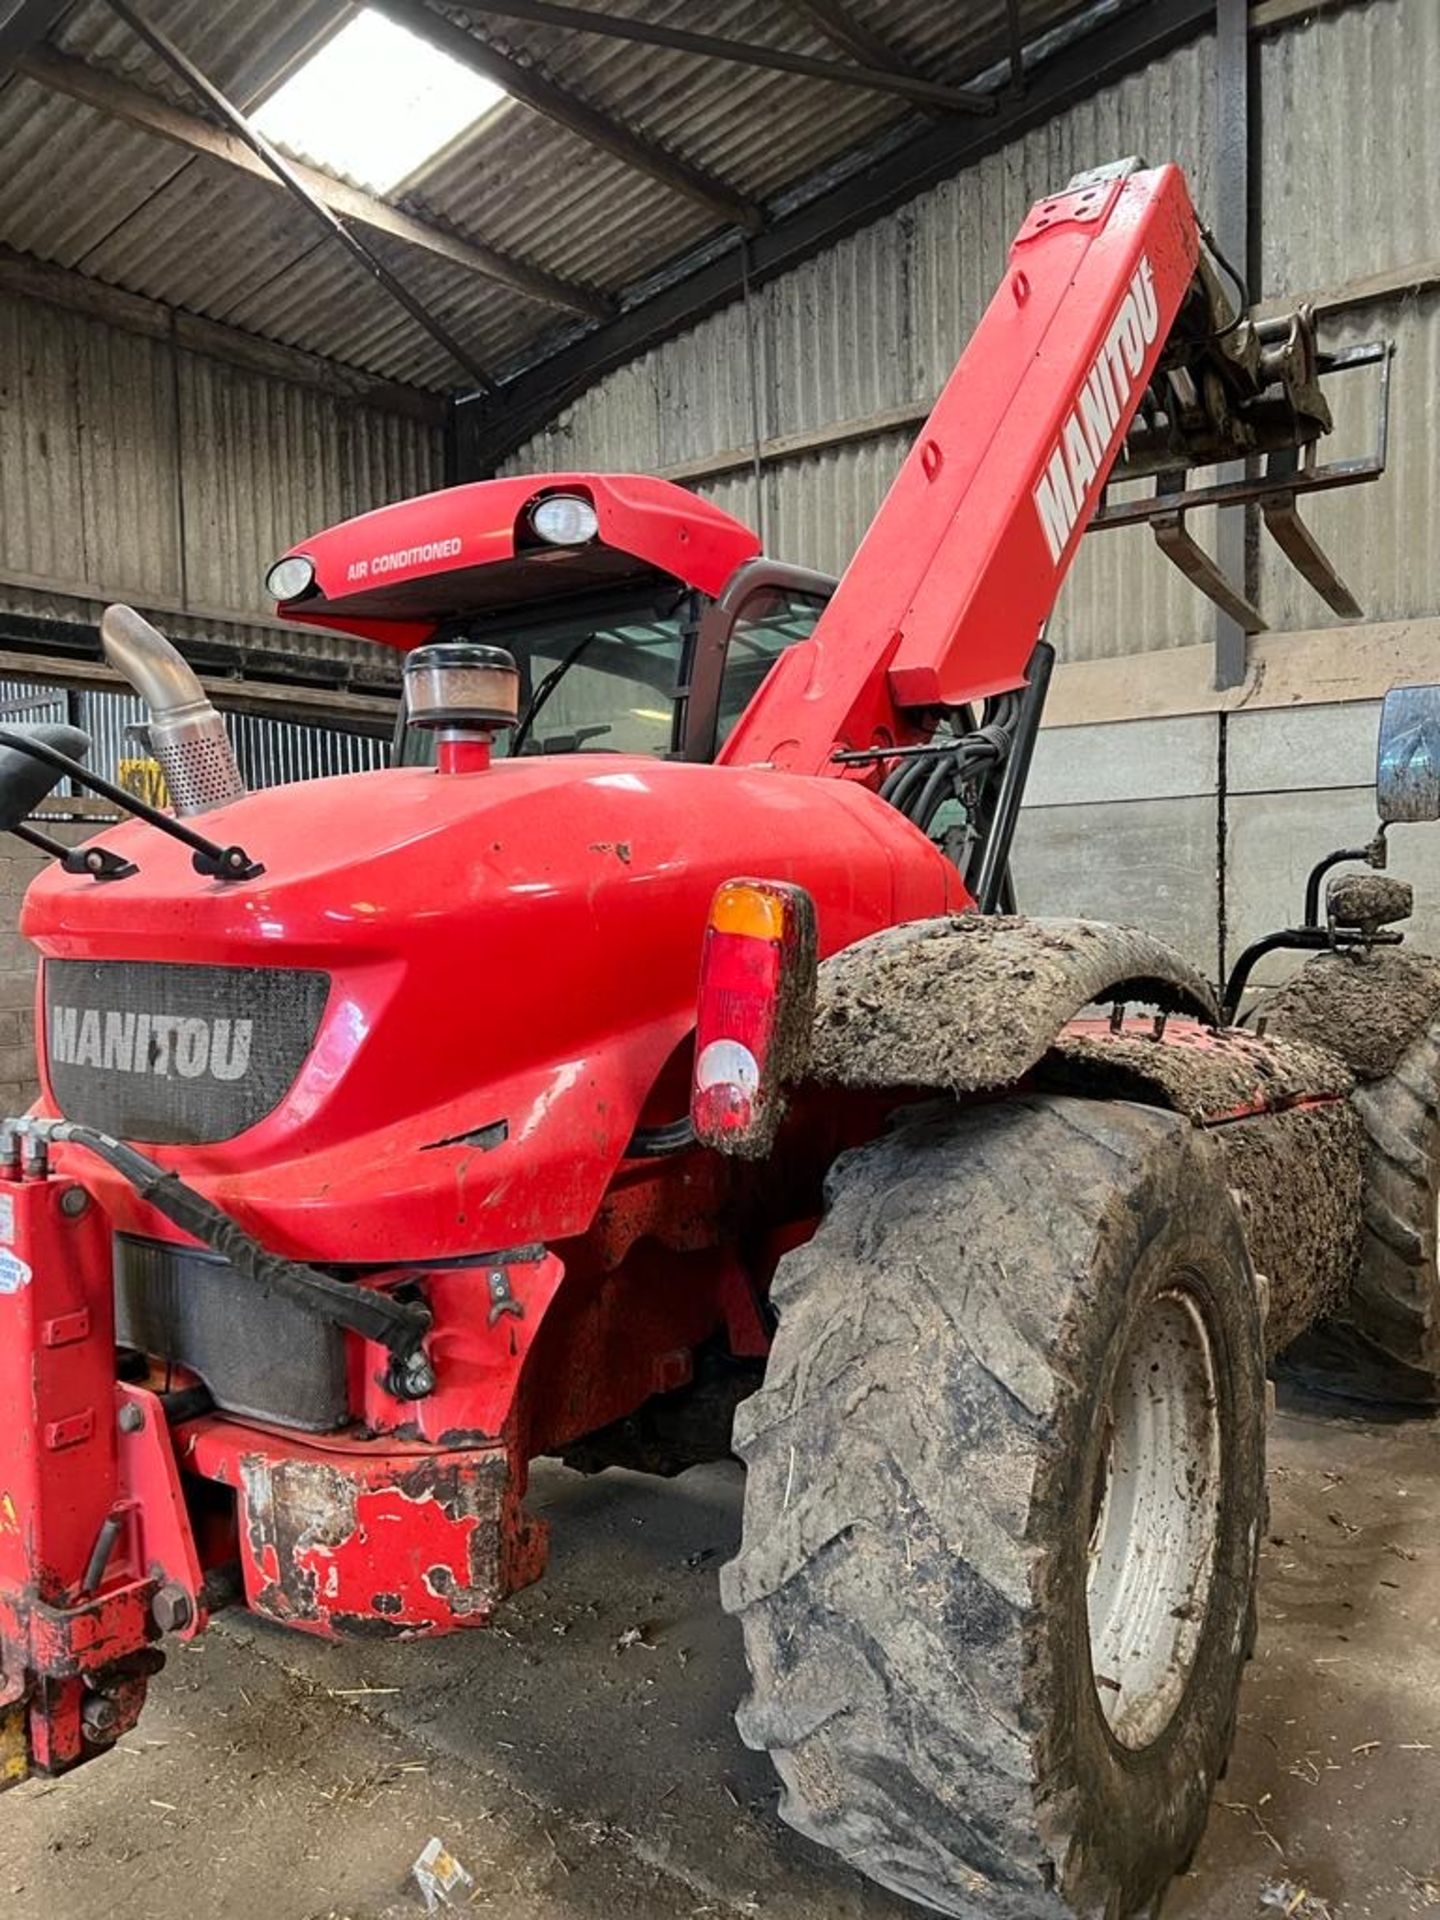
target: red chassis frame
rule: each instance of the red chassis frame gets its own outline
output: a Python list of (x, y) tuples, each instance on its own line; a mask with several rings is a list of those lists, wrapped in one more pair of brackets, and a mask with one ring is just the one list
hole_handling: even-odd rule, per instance
[[(1004, 282), (812, 638), (784, 654), (713, 766), (595, 756), (517, 759), (476, 772), (387, 771), (255, 793), (206, 817), (209, 831), (257, 850), (266, 872), (245, 884), (198, 883), (185, 849), (132, 822), (105, 837), (141, 874), (109, 887), (51, 868), (32, 888), (21, 924), (45, 960), (316, 969), (330, 982), (320, 1026), (298, 1076), (273, 1111), (232, 1139), (152, 1151), (273, 1252), (349, 1270), (361, 1286), (417, 1286), (430, 1306), (437, 1391), (416, 1402), (394, 1397), (380, 1349), (349, 1335), (350, 1426), (322, 1436), (184, 1407), (173, 1380), (115, 1386), (110, 1231), (173, 1244), (179, 1237), (119, 1176), (74, 1145), (56, 1149), (54, 1171), (0, 1179), (14, 1218), (0, 1261), (0, 1768), (62, 1770), (133, 1720), (161, 1632), (195, 1632), (223, 1594), (306, 1631), (426, 1633), (479, 1623), (543, 1565), (544, 1528), (522, 1512), (527, 1465), (687, 1381), (704, 1342), (764, 1353), (763, 1297), (777, 1254), (810, 1231), (824, 1169), (843, 1145), (874, 1134), (876, 1101), (799, 1101), (766, 1165), (752, 1171), (697, 1148), (652, 1158), (637, 1142), (685, 1114), (704, 914), (718, 884), (748, 869), (807, 889), (823, 957), (886, 925), (962, 909), (969, 897), (940, 850), (875, 794), (880, 767), (839, 768), (834, 752), (924, 738), (937, 711), (1016, 686), (1189, 284), (1199, 239), (1182, 176), (1172, 167), (1089, 185), (1040, 203), (1017, 238)], [(601, 524), (586, 565), (650, 568), (716, 595), (757, 549), (749, 530), (667, 484), (628, 476), (571, 475), (482, 483), (384, 509), (304, 542), (316, 589), (282, 612), (412, 647), (473, 595), (565, 562), (525, 545), (524, 511), (544, 491), (587, 492)], [(41, 1113), (59, 1111), (43, 1046)]]

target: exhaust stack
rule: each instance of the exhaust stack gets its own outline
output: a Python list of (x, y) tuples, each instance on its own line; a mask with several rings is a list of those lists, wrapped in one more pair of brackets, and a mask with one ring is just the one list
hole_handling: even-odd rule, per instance
[(130, 607), (118, 604), (107, 607), (100, 620), (101, 641), (107, 662), (124, 676), (150, 709), (149, 734), (152, 752), (163, 773), (177, 816), (198, 814), (243, 796), (247, 792), (220, 715), (210, 702), (193, 670), (168, 639)]

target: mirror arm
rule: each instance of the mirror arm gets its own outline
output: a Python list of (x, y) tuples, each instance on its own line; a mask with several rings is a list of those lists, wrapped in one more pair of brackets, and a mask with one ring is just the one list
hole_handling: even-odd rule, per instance
[[(64, 754), (14, 729), (0, 726), (0, 746), (10, 747), (61, 771), (84, 788), (114, 802), (125, 811), (191, 848), (196, 871), (224, 882), (258, 877), (264, 870), (263, 865), (253, 861), (241, 846), (224, 847), (200, 834), (181, 821), (152, 806)], [(94, 871), (82, 862), (79, 871)]]
[(1387, 867), (1388, 849), (1385, 827), (1383, 823), (1367, 847), (1337, 850), (1325, 856), (1311, 869), (1306, 883), (1303, 925), (1308, 928), (1321, 926), (1320, 897), (1321, 885), (1325, 875), (1338, 865), (1350, 862), (1364, 863), (1375, 870), (1383, 870)]
[(1366, 932), (1345, 927), (1306, 926), (1279, 930), (1255, 941), (1242, 952), (1234, 963), (1223, 989), (1221, 1004), (1223, 1025), (1234, 1025), (1242, 998), (1255, 965), (1270, 953), (1279, 950), (1306, 952), (1343, 952), (1366, 951), (1374, 947), (1399, 945), (1404, 937), (1398, 932), (1387, 929)]

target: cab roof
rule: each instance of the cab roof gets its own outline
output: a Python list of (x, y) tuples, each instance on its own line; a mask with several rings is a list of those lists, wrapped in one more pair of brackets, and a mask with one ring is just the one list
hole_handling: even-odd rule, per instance
[[(444, 489), (367, 512), (300, 541), (286, 557), (308, 558), (314, 569), (313, 584), (299, 597), (276, 604), (279, 618), (350, 632), (408, 651), (457, 616), (668, 576), (714, 597), (739, 565), (759, 552), (759, 540), (749, 528), (716, 506), (668, 481), (635, 474), (558, 473), (500, 478)], [(540, 499), (557, 494), (582, 496), (594, 506), (599, 528), (596, 539), (578, 546), (547, 545), (530, 527), (529, 512)]]

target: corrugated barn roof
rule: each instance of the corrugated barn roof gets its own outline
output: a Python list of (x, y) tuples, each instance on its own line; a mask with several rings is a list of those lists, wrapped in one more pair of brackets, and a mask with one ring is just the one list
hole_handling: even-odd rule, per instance
[[(380, 10), (457, 50), (509, 63), (510, 94), (378, 206), (404, 216), (384, 232), (366, 220), (356, 230), (474, 365), (493, 375), (524, 365), (705, 245), (732, 245), (884, 143), (896, 143), (947, 115), (973, 128), (973, 112), (868, 86), (589, 31), (546, 5), (428, 7), (423, 0), (379, 0)], [(107, 0), (80, 0), (58, 16), (0, 84), (0, 246), (387, 379), (437, 390), (472, 384), (445, 345), (391, 298), (297, 202), (221, 134), (220, 118)], [(1064, 0), (722, 0), (700, 10), (680, 0), (588, 0), (582, 12), (858, 70), (861, 61), (921, 81), (1004, 94), (1012, 38), (1031, 44), (1075, 14), (1124, 10)], [(358, 11), (343, 0), (134, 0), (135, 8), (240, 107), (253, 108)]]

